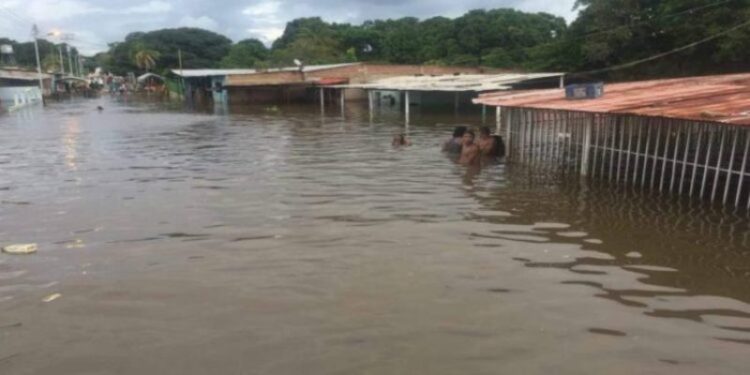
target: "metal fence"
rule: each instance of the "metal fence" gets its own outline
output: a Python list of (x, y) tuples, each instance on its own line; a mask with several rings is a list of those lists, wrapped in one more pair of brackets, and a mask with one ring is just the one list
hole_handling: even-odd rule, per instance
[(750, 127), (656, 117), (503, 107), (498, 113), (498, 129), (505, 134), (509, 161), (546, 169), (565, 174), (577, 174), (595, 180), (628, 185), (644, 189), (709, 201), (750, 211), (750, 174), (749, 170)]

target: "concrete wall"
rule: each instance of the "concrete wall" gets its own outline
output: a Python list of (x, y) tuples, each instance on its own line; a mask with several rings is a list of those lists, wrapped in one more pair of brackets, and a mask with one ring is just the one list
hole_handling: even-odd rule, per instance
[(288, 72), (276, 72), (236, 75), (231, 75), (227, 77), (227, 85), (234, 86), (247, 86), (268, 85), (291, 84), (304, 82), (302, 74), (299, 72)]
[(25, 106), (42, 104), (42, 96), (38, 86), (28, 86), (26, 87), (0, 87), (0, 111), (5, 111), (14, 110)]
[(282, 104), (294, 102), (309, 101), (316, 100), (315, 91), (309, 86), (263, 86), (241, 87), (228, 87), (229, 103), (234, 105), (241, 104)]

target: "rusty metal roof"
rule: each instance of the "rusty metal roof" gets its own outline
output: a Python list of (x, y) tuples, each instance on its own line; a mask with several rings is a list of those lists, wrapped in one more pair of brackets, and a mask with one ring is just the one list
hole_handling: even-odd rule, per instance
[(707, 76), (622, 83), (605, 84), (603, 97), (595, 99), (573, 100), (566, 99), (563, 89), (498, 92), (482, 94), (473, 102), (493, 106), (531, 108), (603, 113), (630, 114), (717, 122), (750, 126), (750, 73), (742, 74)]
[(472, 92), (484, 92), (500, 90), (510, 90), (516, 84), (540, 79), (561, 77), (565, 73), (504, 73), (502, 74), (466, 74), (403, 76), (385, 78), (371, 83), (362, 83), (336, 86), (342, 88), (357, 88), (375, 90), (414, 91)]

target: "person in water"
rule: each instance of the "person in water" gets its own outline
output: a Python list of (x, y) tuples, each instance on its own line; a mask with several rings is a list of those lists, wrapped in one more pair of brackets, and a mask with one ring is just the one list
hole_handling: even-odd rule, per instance
[(392, 147), (410, 146), (411, 144), (410, 140), (404, 135), (406, 134), (400, 133), (402, 134), (398, 134), (394, 135), (392, 142)]
[(480, 148), (476, 142), (475, 144), (475, 135), (473, 131), (466, 131), (463, 136), (463, 142), (460, 156), (459, 163), (465, 165), (475, 165), (479, 163), (480, 159)]
[(454, 129), (452, 137), (447, 141), (443, 145), (443, 151), (449, 153), (460, 154), (462, 150), (462, 146), (464, 142), (463, 138), (467, 130), (467, 126), (459, 126)]
[(493, 137), (489, 128), (485, 126), (480, 128), (479, 132), (480, 134), (477, 144), (480, 150), (481, 157), (492, 157), (496, 156), (497, 146), (497, 141), (495, 137)]

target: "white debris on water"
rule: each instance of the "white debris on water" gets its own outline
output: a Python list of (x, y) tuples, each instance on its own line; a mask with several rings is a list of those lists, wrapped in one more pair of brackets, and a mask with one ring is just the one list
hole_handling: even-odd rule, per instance
[(626, 257), (631, 258), (637, 258), (635, 259), (641, 258), (643, 257), (641, 253), (637, 252), (633, 251), (635, 252), (630, 252), (626, 254)]
[(61, 297), (62, 295), (59, 293), (54, 293), (44, 298), (42, 301), (46, 303), (49, 302), (51, 302)]
[(14, 244), (6, 246), (2, 248), (2, 252), (10, 254), (31, 254), (37, 251), (38, 247), (36, 243), (31, 243), (27, 244)]

